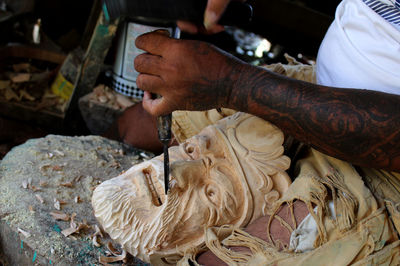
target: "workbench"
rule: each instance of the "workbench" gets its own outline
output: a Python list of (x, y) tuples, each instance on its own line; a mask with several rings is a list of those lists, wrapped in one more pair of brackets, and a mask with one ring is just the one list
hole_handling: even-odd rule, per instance
[[(92, 192), (96, 186), (105, 180), (116, 176), (133, 165), (153, 157), (151, 153), (135, 149), (124, 144), (97, 136), (72, 137), (53, 135), (49, 135), (44, 138), (32, 139), (10, 151), (0, 163), (0, 258), (5, 258), (6, 264), (15, 265), (100, 265), (98, 257), (107, 255), (107, 243), (111, 241), (106, 235), (98, 236), (93, 240), (97, 222), (93, 214), (91, 203)], [(66, 232), (71, 226), (71, 216), (75, 224), (82, 225), (82, 229), (70, 235)], [(140, 261), (131, 257), (128, 265), (145, 265)], [(56, 219), (54, 215), (58, 213), (61, 217), (66, 215), (66, 219)], [(119, 247), (111, 242), (114, 247)]]

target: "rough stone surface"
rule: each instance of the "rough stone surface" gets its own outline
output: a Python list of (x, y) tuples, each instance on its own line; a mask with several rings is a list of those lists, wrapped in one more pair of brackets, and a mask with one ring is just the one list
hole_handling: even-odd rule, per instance
[[(106, 254), (106, 244), (111, 240), (107, 237), (100, 238), (101, 247), (94, 246), (91, 237), (95, 231), (94, 226), (97, 222), (93, 215), (91, 204), (91, 197), (93, 189), (103, 181), (116, 176), (133, 165), (149, 158), (152, 154), (131, 148), (121, 143), (96, 136), (72, 137), (50, 135), (44, 138), (30, 140), (10, 151), (0, 163), (0, 259), (3, 253), (4, 263), (12, 265), (99, 265), (99, 256)], [(70, 227), (70, 221), (56, 221), (49, 213), (56, 210), (56, 200), (62, 203), (60, 211), (70, 215), (76, 213), (75, 222), (86, 223), (92, 227), (66, 237), (60, 231)], [(138, 260), (130, 258), (130, 264), (143, 264)], [(23, 235), (18, 229), (28, 232), (30, 237)], [(39, 195), (44, 200), (43, 204), (38, 199)], [(75, 203), (78, 195), (79, 202)]]

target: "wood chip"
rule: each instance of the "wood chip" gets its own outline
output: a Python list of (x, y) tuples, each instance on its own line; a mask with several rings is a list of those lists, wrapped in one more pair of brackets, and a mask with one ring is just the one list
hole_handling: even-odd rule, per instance
[(17, 72), (24, 71), (28, 71), (30, 67), (30, 64), (28, 63), (22, 63), (18, 64), (13, 64), (12, 66), (14, 71)]
[(113, 246), (111, 242), (108, 242), (107, 245), (108, 250), (109, 250), (112, 255), (117, 256), (121, 255), (121, 253)]
[(22, 228), (16, 228), (18, 229), (18, 233), (19, 232), (27, 238), (29, 238), (31, 235), (32, 234), (26, 231), (21, 229)]
[(68, 214), (58, 211), (54, 211), (49, 213), (51, 214), (49, 215), (53, 215), (51, 216), (56, 220), (58, 220), (69, 221), (70, 217)]
[(41, 191), (40, 188), (35, 187), (37, 186), (31, 185), (30, 187), (34, 192), (39, 191)]
[(53, 167), (52, 165), (52, 169), (55, 171), (61, 171), (62, 170), (62, 166), (58, 165), (54, 165)]
[(76, 228), (70, 228), (72, 227), (65, 229), (61, 231), (62, 234), (66, 237), (67, 237), (72, 234), (78, 231), (78, 229)]
[(72, 228), (78, 227), (76, 226), (78, 225), (74, 222), (76, 221), (74, 220), (77, 214), (76, 213), (72, 213), (71, 217), (70, 226)]
[(38, 199), (41, 204), (45, 203), (44, 202), (43, 198), (38, 194), (35, 194), (36, 198)]
[(65, 155), (62, 151), (56, 150), (54, 150), (54, 153), (58, 154), (60, 156), (64, 157)]
[(32, 205), (28, 205), (30, 206), (28, 207), (30, 212), (32, 213), (36, 212), (35, 211)]
[(59, 200), (55, 199), (54, 200), (54, 206), (56, 210), (61, 210), (61, 205)]
[(127, 254), (125, 250), (123, 250), (122, 254), (118, 256), (112, 257), (100, 256), (99, 259), (99, 263), (101, 263), (103, 265), (108, 265), (108, 263), (111, 263), (124, 260), (125, 259)]
[(31, 74), (27, 73), (20, 73), (18, 74), (17, 74), (12, 77), (11, 76), (11, 81), (15, 83), (29, 82), (28, 81), (30, 80)]
[(79, 203), (80, 201), (80, 197), (79, 196), (75, 196), (74, 201), (75, 203)]
[(92, 244), (97, 247), (101, 247), (101, 245), (98, 241), (98, 236), (96, 235), (94, 235), (92, 239)]
[(62, 183), (59, 185), (66, 187), (72, 188), (73, 186), (74, 185), (70, 182), (64, 182), (66, 183)]
[(44, 181), (40, 181), (39, 184), (41, 187), (47, 187), (48, 183), (49, 182)]
[(35, 97), (34, 97), (27, 92), (27, 91), (23, 89), (19, 91), (19, 95), (20, 93), (19, 98), (21, 99), (25, 99), (29, 101), (35, 101)]
[(65, 229), (62, 231), (60, 232), (66, 237), (67, 237), (72, 234), (76, 233), (83, 229), (88, 228), (88, 226), (87, 225), (82, 223), (78, 223), (77, 225), (74, 223), (75, 224), (73, 228), (72, 226), (69, 228)]
[(133, 102), (127, 97), (121, 94), (116, 94), (116, 101), (121, 108), (124, 109), (125, 109), (135, 104), (134, 102)]
[(22, 187), (25, 189), (28, 189), (28, 181), (26, 180), (25, 179), (22, 183)]
[(80, 175), (78, 176), (76, 176), (73, 181), (74, 182), (76, 183), (80, 181), (80, 179), (84, 176)]

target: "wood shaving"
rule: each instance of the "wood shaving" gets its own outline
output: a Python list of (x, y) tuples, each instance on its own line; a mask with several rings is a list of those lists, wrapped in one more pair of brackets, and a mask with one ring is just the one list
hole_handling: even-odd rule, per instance
[(109, 251), (113, 256), (118, 256), (122, 254), (113, 246), (111, 242), (108, 242), (107, 245), (107, 247)]
[(20, 93), (19, 98), (21, 99), (25, 99), (29, 101), (35, 101), (36, 99), (36, 98), (29, 94), (26, 90), (23, 89), (19, 91), (19, 95)]
[(80, 201), (80, 197), (79, 196), (75, 196), (74, 201), (75, 203), (79, 203)]
[(77, 227), (77, 225), (74, 220), (77, 214), (76, 213), (72, 213), (71, 218), (70, 227), (73, 228)]
[(12, 67), (15, 72), (25, 71), (29, 71), (30, 67), (30, 64), (28, 63), (20, 63), (18, 64), (13, 64)]
[(80, 181), (80, 179), (84, 176), (80, 175), (76, 177), (75, 177), (73, 181), (74, 182), (76, 183)]
[(71, 235), (80, 231), (81, 230), (89, 228), (89, 227), (85, 222), (83, 223), (75, 223), (74, 218), (76, 217), (76, 213), (73, 213), (71, 216), (70, 227), (65, 229), (62, 231), (60, 232), (66, 237), (67, 237)]
[(103, 235), (100, 229), (96, 223), (95, 228), (95, 232), (92, 236), (92, 242), (94, 246), (99, 247), (101, 246), (101, 243), (99, 243), (98, 237), (102, 237), (103, 239)]
[(35, 213), (35, 211), (32, 205), (28, 205), (30, 206), (28, 207), (30, 212), (33, 213)]
[(63, 167), (59, 165), (56, 165), (52, 166), (52, 169), (55, 171), (62, 171), (62, 169)]
[(39, 201), (42, 205), (44, 202), (43, 198), (38, 194), (35, 194), (35, 196)]
[(28, 189), (28, 181), (26, 180), (25, 179), (22, 183), (22, 187), (25, 189)]
[(99, 236), (104, 237), (102, 232), (100, 228), (99, 228), (97, 224), (95, 226), (95, 233), (93, 234), (97, 235), (101, 235)]
[(92, 239), (92, 244), (97, 247), (101, 247), (101, 245), (98, 241), (97, 237), (99, 236), (95, 235), (94, 235)]
[(98, 97), (98, 101), (101, 103), (105, 103), (109, 100), (108, 99), (105, 95), (102, 95)]
[(58, 220), (69, 221), (70, 217), (68, 214), (58, 211), (54, 211), (49, 213), (51, 214), (49, 215), (53, 215), (51, 216), (56, 220)]
[(34, 192), (39, 191), (40, 191), (40, 188), (35, 187), (37, 186), (31, 185), (30, 187)]
[(45, 171), (50, 167), (52, 166), (48, 164), (45, 165), (43, 165), (40, 167), (40, 171), (43, 171), (41, 172)]
[(31, 74), (27, 73), (20, 73), (18, 74), (17, 74), (11, 77), (11, 81), (14, 83), (18, 83), (27, 82), (30, 80), (31, 76)]
[(120, 168), (121, 166), (119, 162), (115, 161), (110, 165), (110, 168)]
[(116, 94), (116, 100), (117, 104), (122, 108), (120, 109), (125, 109), (135, 104), (133, 103), (135, 102), (133, 102), (127, 97), (121, 94)]
[(31, 235), (32, 234), (26, 231), (21, 229), (22, 228), (16, 228), (18, 229), (18, 233), (19, 232), (27, 238), (29, 238)]
[(62, 234), (66, 237), (67, 237), (72, 234), (78, 231), (78, 227), (74, 228), (70, 228), (72, 227), (65, 229), (61, 231)]
[(147, 154), (143, 152), (142, 153), (141, 151), (140, 156), (145, 159), (149, 159), (152, 157)]
[(53, 151), (58, 154), (60, 156), (64, 157), (65, 155), (62, 151), (56, 150)]
[(112, 257), (100, 256), (99, 259), (99, 263), (101, 263), (103, 265), (110, 265), (107, 263), (111, 263), (119, 261), (123, 261), (126, 257), (127, 254), (125, 250), (123, 250), (122, 254), (118, 256)]
[(62, 183), (59, 185), (66, 187), (72, 188), (73, 187), (73, 183), (69, 182), (64, 182), (66, 183)]
[(56, 210), (61, 210), (61, 205), (59, 200), (55, 199), (54, 200), (54, 206)]

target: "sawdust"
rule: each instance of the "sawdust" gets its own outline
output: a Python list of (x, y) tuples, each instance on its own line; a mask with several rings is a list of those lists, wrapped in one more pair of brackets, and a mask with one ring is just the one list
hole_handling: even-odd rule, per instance
[[(103, 181), (118, 175), (122, 171), (128, 169), (132, 165), (143, 161), (142, 151), (135, 150), (120, 143), (95, 136), (79, 137), (69, 137), (50, 135), (45, 138), (30, 140), (9, 152), (0, 163), (0, 219), (15, 231), (21, 228), (32, 235), (28, 238), (23, 240), (39, 255), (48, 258), (54, 263), (98, 263), (98, 258), (105, 253), (106, 248), (94, 246), (92, 236), (96, 222), (91, 210), (91, 197), (93, 189)], [(94, 226), (90, 229), (77, 232), (72, 236), (66, 237), (60, 233), (70, 226), (69, 221), (57, 220), (49, 213), (57, 211), (54, 205), (58, 201), (61, 211), (67, 215), (77, 212), (76, 222)], [(27, 189), (20, 185), (30, 180), (30, 187), (41, 188), (35, 192), (31, 189)], [(145, 153), (146, 157), (151, 158), (152, 154)], [(38, 196), (43, 199), (43, 203), (39, 203)], [(99, 161), (104, 162), (99, 165)]]

